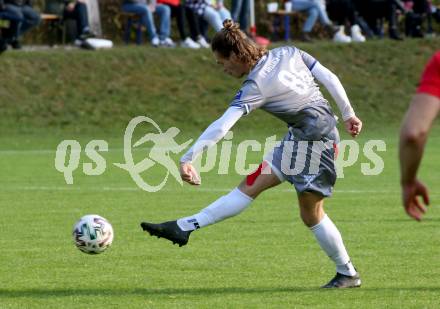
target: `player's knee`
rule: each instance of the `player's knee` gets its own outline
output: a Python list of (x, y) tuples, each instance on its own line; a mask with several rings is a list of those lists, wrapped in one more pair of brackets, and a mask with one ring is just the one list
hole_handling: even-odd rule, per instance
[(303, 222), (307, 227), (311, 227), (317, 224), (319, 221), (317, 217), (314, 213), (307, 211), (303, 211), (301, 208), (301, 212), (300, 215)]
[(238, 187), (241, 192), (242, 192), (253, 199), (254, 199), (258, 196), (260, 192), (256, 187), (251, 185), (247, 185), (247, 183), (246, 178)]

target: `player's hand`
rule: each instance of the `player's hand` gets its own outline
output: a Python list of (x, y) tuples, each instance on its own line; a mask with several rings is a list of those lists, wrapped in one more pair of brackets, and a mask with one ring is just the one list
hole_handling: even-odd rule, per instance
[(192, 185), (199, 185), (201, 184), (201, 180), (196, 170), (192, 165), (191, 163), (181, 163), (180, 166), (180, 172), (182, 180)]
[[(407, 184), (402, 184), (402, 195), (403, 205), (407, 214), (415, 220), (420, 221), (423, 215), (426, 211), (426, 206), (429, 205), (429, 196), (427, 188), (423, 183), (416, 179), (414, 182)], [(417, 196), (421, 196), (424, 204), (423, 205)]]
[(352, 137), (357, 137), (360, 133), (362, 129), (362, 121), (358, 118), (355, 116), (354, 116), (344, 121), (344, 122), (346, 130)]

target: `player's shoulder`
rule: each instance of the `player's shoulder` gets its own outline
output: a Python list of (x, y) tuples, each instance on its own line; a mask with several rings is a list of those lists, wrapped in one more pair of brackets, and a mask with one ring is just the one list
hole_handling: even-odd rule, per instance
[(271, 50), (267, 53), (259, 64), (259, 69), (267, 70), (267, 67), (273, 68), (280, 64), (284, 58), (291, 58), (294, 54), (298, 52), (299, 50), (292, 46), (281, 46), (283, 47), (278, 47)]
[(290, 56), (300, 51), (299, 49), (292, 45), (288, 46), (283, 46), (275, 48), (271, 50), (270, 50), (269, 54), (271, 54), (274, 56), (278, 57), (287, 56), (285, 55)]

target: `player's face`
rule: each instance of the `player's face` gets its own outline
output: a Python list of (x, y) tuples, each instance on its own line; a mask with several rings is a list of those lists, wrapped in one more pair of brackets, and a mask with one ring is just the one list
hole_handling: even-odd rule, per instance
[(215, 57), (218, 64), (223, 67), (225, 73), (226, 73), (235, 77), (239, 78), (248, 73), (249, 69), (248, 70), (248, 65), (239, 60), (238, 56), (233, 52), (232, 52), (229, 58), (225, 58), (218, 53), (214, 52)]

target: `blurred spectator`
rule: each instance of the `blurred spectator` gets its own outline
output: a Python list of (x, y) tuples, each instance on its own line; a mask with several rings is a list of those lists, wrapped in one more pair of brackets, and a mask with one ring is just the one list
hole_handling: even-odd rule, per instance
[(358, 8), (360, 14), (366, 21), (373, 34), (380, 38), (384, 37), (383, 28), (383, 20), (385, 19), (388, 21), (389, 37), (395, 40), (401, 40), (403, 39), (400, 35), (398, 28), (397, 16), (397, 12), (398, 8), (401, 12), (407, 12), (403, 5), (399, 0), (355, 0), (356, 7)]
[[(164, 4), (168, 6), (171, 10), (171, 16), (176, 17), (177, 25), (178, 30), (181, 38), (181, 46), (188, 48), (196, 49), (200, 48), (200, 45), (194, 41), (191, 37), (187, 36), (185, 30), (185, 24), (184, 20), (185, 16), (185, 8), (181, 5), (180, 0), (158, 0), (158, 3)], [(193, 14), (189, 14), (187, 18), (193, 38), (197, 37), (198, 33), (197, 26), (198, 28), (197, 22)]]
[(434, 20), (438, 23), (440, 23), (440, 9), (439, 7), (432, 4), (431, 5), (431, 14)]
[[(361, 27), (359, 25), (359, 17), (353, 2), (350, 0), (327, 0), (327, 10), (331, 19), (336, 22), (340, 26), (340, 30), (336, 33), (333, 39), (337, 42), (363, 42), (367, 39), (363, 35), (361, 31)], [(345, 25), (349, 25), (351, 37), (346, 36), (344, 32)]]
[(312, 41), (310, 34), (314, 25), (318, 19), (325, 28), (330, 37), (333, 37), (339, 29), (339, 27), (334, 26), (330, 20), (327, 14), (325, 5), (325, 1), (321, 0), (291, 0), (292, 4), (292, 8), (294, 11), (307, 12), (308, 16), (303, 26), (301, 40), (308, 42)]
[(185, 14), (187, 18), (189, 24), (191, 35), (192, 40), (197, 42), (202, 48), (210, 48), (210, 45), (202, 34), (202, 23), (205, 23), (202, 17), (200, 17), (194, 10), (189, 7), (185, 5), (184, 4), (185, 10)]
[(226, 19), (232, 19), (231, 15), (228, 9), (226, 9), (224, 5), (223, 0), (186, 0), (186, 6), (193, 10), (193, 12), (201, 17), (205, 21), (214, 28), (216, 32), (220, 31), (223, 27), (223, 21)]
[(40, 14), (32, 8), (31, 0), (3, 0), (4, 6), (4, 11), (10, 18), (10, 27), (7, 32), (5, 36), (6, 41), (15, 49), (21, 49), (21, 44), (19, 38), (28, 31), (40, 23)]
[[(1, 32), (2, 30), (0, 29), (0, 54), (7, 50), (7, 44), (4, 38), (3, 37), (3, 33)], [(3, 15), (4, 9), (4, 5), (3, 0), (0, 0), (0, 19), (8, 19)]]
[[(122, 9), (123, 12), (132, 13), (140, 15), (142, 25), (146, 28), (152, 45), (155, 47), (161, 46), (166, 47), (175, 47), (174, 43), (170, 37), (170, 26), (171, 28), (170, 20), (171, 10), (167, 5), (161, 4), (156, 4), (156, 0), (153, 0), (147, 3), (147, 0), (123, 0)], [(155, 13), (159, 16), (160, 20), (159, 33), (156, 32), (156, 28), (154, 22), (153, 13)]]
[(76, 21), (78, 38), (84, 39), (93, 35), (90, 30), (88, 19), (87, 7), (85, 3), (86, 0), (77, 0), (75, 1), (63, 1), (67, 3), (66, 4), (64, 10), (64, 18), (69, 19), (73, 19)]
[(6, 42), (0, 34), (0, 54), (6, 51), (7, 49), (7, 44)]
[[(431, 6), (428, 0), (414, 0), (412, 1), (405, 1), (405, 6), (408, 11), (405, 21), (405, 32), (407, 36), (416, 37), (424, 37), (425, 31), (427, 35), (433, 35), (432, 18), (432, 13)], [(423, 24), (426, 20), (426, 27), (427, 28), (423, 29)]]
[[(18, 16), (12, 12), (8, 11), (5, 10), (6, 6), (5, 5), (4, 0), (0, 0), (0, 19), (4, 20), (8, 20), (10, 23), (13, 21), (17, 23), (21, 22), (22, 19)], [(10, 37), (9, 33), (11, 32), (11, 28), (7, 28), (9, 29), (0, 29), (0, 53), (2, 53), (7, 50), (7, 38)]]
[(46, 0), (46, 13), (54, 14), (58, 15), (63, 16), (64, 19), (71, 19), (75, 21), (77, 30), (76, 33), (77, 36), (76, 39), (83, 40), (89, 37), (94, 36), (90, 29), (89, 25), (87, 5), (86, 4), (86, 0), (78, 0), (74, 1), (64, 0)]
[(232, 0), (231, 11), (232, 18), (234, 21), (239, 23), (240, 27), (240, 28), (243, 32), (248, 33), (249, 23), (248, 23), (250, 7), (250, 0)]

